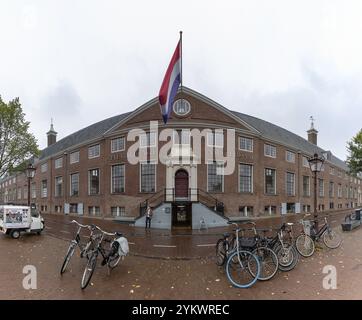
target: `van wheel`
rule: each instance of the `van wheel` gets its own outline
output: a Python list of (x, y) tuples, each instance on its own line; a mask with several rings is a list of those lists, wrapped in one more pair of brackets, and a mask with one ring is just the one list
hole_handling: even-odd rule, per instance
[(43, 231), (39, 231), (38, 230), (37, 235), (41, 235), (41, 232)]
[(20, 236), (20, 231), (18, 230), (12, 230), (10, 234), (13, 239), (18, 239)]

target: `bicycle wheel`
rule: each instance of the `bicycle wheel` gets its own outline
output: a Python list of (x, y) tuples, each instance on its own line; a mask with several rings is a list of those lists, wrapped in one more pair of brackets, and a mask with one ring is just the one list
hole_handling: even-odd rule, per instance
[(74, 253), (76, 245), (75, 243), (71, 243), (69, 247), (66, 255), (63, 262), (60, 272), (61, 276), (64, 273), (68, 265), (70, 260)]
[(224, 239), (220, 239), (217, 241), (216, 248), (216, 263), (218, 266), (222, 266), (225, 264), (226, 258), (226, 242)]
[(289, 267), (293, 262), (295, 258), (295, 254), (291, 246), (287, 243), (283, 243), (283, 245), (279, 244), (274, 247), (273, 249), (276, 254), (278, 258), (279, 266), (279, 270), (284, 271), (284, 268)]
[(331, 229), (327, 229), (323, 234), (323, 241), (326, 246), (331, 249), (334, 249), (339, 247), (342, 241), (341, 237), (338, 233)]
[(304, 257), (308, 257), (312, 256), (315, 250), (315, 245), (313, 239), (309, 236), (305, 234), (302, 234), (298, 236), (295, 242), (295, 244), (296, 248), (300, 255), (301, 255)]
[[(246, 251), (234, 251), (229, 257), (226, 264), (226, 272), (228, 280), (232, 283), (232, 285), (238, 288), (247, 288), (252, 286), (257, 280), (260, 274), (260, 264), (258, 258), (250, 252)], [(249, 268), (249, 264), (253, 268), (252, 272)], [(235, 260), (238, 260), (238, 263), (235, 263)], [(252, 262), (249, 260), (255, 260)]]
[(87, 262), (81, 281), (81, 288), (84, 289), (87, 287), (91, 279), (93, 274), (96, 267), (97, 259), (98, 255), (98, 251), (94, 251)]
[(113, 256), (109, 257), (108, 260), (107, 264), (109, 268), (110, 269), (114, 269), (118, 264), (121, 258), (118, 253)]
[(280, 264), (279, 265), (279, 270), (283, 272), (287, 272), (290, 271), (295, 268), (299, 261), (300, 257), (299, 253), (298, 252), (294, 246), (287, 244), (290, 246), (286, 246), (285, 250), (289, 251), (289, 253), (288, 255), (292, 256), (291, 263), (285, 266)]
[[(258, 278), (258, 280), (264, 281), (269, 280), (274, 277), (274, 276), (277, 272), (279, 264), (278, 262), (278, 258), (275, 252), (269, 248), (265, 247), (260, 247), (252, 251), (253, 255), (257, 257), (260, 264), (260, 274)], [(255, 261), (254, 259), (249, 259), (248, 262), (248, 266), (251, 273), (257, 268), (253, 267), (255, 266), (249, 265)], [(251, 258), (252, 256), (248, 257)], [(255, 276), (255, 274), (252, 275)]]

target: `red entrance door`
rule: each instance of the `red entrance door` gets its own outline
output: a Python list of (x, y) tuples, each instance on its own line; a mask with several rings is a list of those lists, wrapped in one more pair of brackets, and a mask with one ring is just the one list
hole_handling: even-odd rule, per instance
[(189, 180), (188, 173), (184, 170), (180, 169), (182, 170), (178, 170), (175, 175), (175, 197), (181, 198), (185, 198), (188, 197)]

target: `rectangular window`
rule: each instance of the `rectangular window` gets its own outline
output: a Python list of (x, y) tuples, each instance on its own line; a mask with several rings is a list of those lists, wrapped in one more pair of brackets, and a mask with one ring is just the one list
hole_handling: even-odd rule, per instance
[(308, 176), (303, 176), (303, 196), (308, 197), (306, 196), (310, 196), (310, 177)]
[(334, 209), (334, 204), (335, 203), (331, 202), (329, 204), (329, 209)]
[(217, 173), (222, 173), (223, 165), (223, 163), (212, 162), (214, 163), (209, 163), (207, 164), (208, 178), (208, 192), (223, 192), (223, 180), (224, 176), (223, 174), (219, 174)]
[(102, 215), (100, 213), (100, 207), (96, 206), (89, 206), (88, 209), (88, 214), (92, 216), (98, 216)]
[(125, 192), (125, 165), (123, 164), (119, 164), (121, 165), (113, 165), (111, 170), (112, 192), (113, 193), (121, 193)]
[(211, 132), (208, 132), (207, 137), (207, 145), (211, 147), (213, 147), (222, 148), (224, 143), (224, 137), (223, 132), (215, 131)]
[(311, 206), (309, 205), (303, 205), (303, 212), (307, 213), (311, 211)]
[(75, 173), (70, 175), (70, 196), (79, 196), (79, 173)]
[(245, 217), (249, 217), (253, 216), (253, 206), (240, 206), (239, 208), (239, 212), (240, 216)]
[(295, 163), (295, 153), (290, 151), (286, 151), (286, 161), (288, 162)]
[(276, 158), (276, 147), (268, 144), (264, 144), (264, 155), (269, 157)]
[(41, 183), (41, 196), (42, 198), (46, 198), (47, 196), (47, 180), (42, 180)]
[(72, 152), (70, 155), (70, 164), (78, 163), (79, 161), (79, 151), (75, 151), (77, 152)]
[(141, 176), (141, 190), (139, 191), (147, 193), (150, 192), (155, 192), (156, 190), (156, 164), (152, 163), (142, 163), (140, 164)]
[(276, 170), (274, 169), (270, 169), (266, 168), (265, 171), (265, 193), (269, 195), (275, 195), (276, 193)]
[(62, 206), (58, 205), (55, 205), (55, 212), (57, 213), (61, 213), (62, 211)]
[(338, 198), (342, 198), (342, 185), (340, 184), (338, 184)]
[(23, 189), (19, 188), (17, 190), (17, 199), (20, 200), (21, 200), (22, 196), (22, 190)]
[(28, 189), (29, 188), (25, 187), (23, 189), (23, 197), (24, 199), (28, 199)]
[(89, 195), (98, 195), (100, 191), (100, 179), (99, 175), (100, 173), (99, 169), (91, 169), (93, 170), (89, 170), (89, 181), (88, 179), (89, 185)]
[(111, 142), (111, 152), (117, 152), (125, 150), (125, 138), (123, 137), (117, 137), (119, 138), (112, 139)]
[(334, 197), (334, 184), (335, 183), (331, 182), (329, 184), (329, 197), (332, 197), (330, 198)]
[(287, 203), (287, 207), (286, 210), (287, 208), (287, 213), (295, 213), (295, 203)]
[(78, 213), (78, 204), (76, 203), (70, 203), (69, 208), (69, 212), (72, 213)]
[(330, 175), (335, 175), (335, 169), (332, 167), (330, 167)]
[(100, 145), (98, 144), (96, 145), (90, 146), (88, 149), (88, 159), (90, 159), (95, 158), (100, 156)]
[(59, 159), (55, 159), (55, 169), (61, 168), (63, 163), (63, 158), (57, 158)]
[(305, 156), (302, 157), (303, 166), (309, 168), (309, 165), (308, 158)]
[(323, 179), (318, 179), (319, 193), (319, 197), (323, 197), (324, 195), (324, 183)]
[(34, 183), (32, 183), (31, 188), (31, 196), (34, 200), (36, 197), (36, 184)]
[(240, 137), (240, 144), (239, 146), (240, 150), (251, 152), (253, 152), (253, 139), (251, 138), (244, 137)]
[(146, 133), (141, 135), (140, 138), (140, 147), (151, 147), (156, 146), (156, 132), (146, 132)]
[(240, 164), (239, 169), (239, 175), (240, 173), (239, 180), (240, 182), (239, 187), (239, 191), (242, 192), (249, 193), (253, 192), (253, 167), (252, 165), (244, 164)]
[(59, 197), (62, 196), (62, 186), (63, 180), (61, 176), (60, 177), (56, 177), (55, 180), (55, 197)]
[(294, 196), (295, 194), (295, 174), (293, 173), (287, 172), (286, 175), (286, 190), (287, 196)]
[(43, 173), (47, 172), (48, 164), (47, 163), (43, 163), (41, 166), (41, 173)]
[(277, 207), (275, 206), (265, 206), (264, 211), (264, 215), (275, 215), (277, 212)]
[(121, 207), (117, 206), (115, 207), (111, 207), (111, 213), (112, 217), (122, 217), (126, 216), (125, 207)]
[(190, 145), (191, 135), (190, 130), (173, 130), (173, 144), (176, 145), (182, 144), (183, 145)]

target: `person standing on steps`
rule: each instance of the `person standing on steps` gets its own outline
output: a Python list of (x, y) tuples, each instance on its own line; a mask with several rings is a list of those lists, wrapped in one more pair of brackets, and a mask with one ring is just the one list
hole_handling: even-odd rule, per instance
[(146, 224), (145, 228), (148, 229), (146, 228), (151, 228), (151, 223), (153, 212), (151, 207), (149, 206), (148, 205), (146, 212)]

